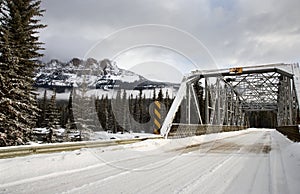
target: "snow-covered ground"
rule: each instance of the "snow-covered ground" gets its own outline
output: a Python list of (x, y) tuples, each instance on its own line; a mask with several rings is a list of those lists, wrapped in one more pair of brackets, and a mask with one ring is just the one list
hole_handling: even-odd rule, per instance
[(49, 154), (44, 154), (0, 160), (0, 193), (300, 193), (300, 144), (291, 142), (275, 130), (265, 129), (248, 129), (243, 131), (220, 133), (180, 139), (164, 139), (148, 140), (137, 143), (103, 148), (83, 149), (75, 151)]
[[(100, 140), (120, 139), (130, 139), (139, 138), (156, 137), (160, 137), (160, 135), (158, 135), (147, 133), (123, 132), (112, 133), (112, 131), (96, 131), (92, 133), (89, 133), (89, 140), (95, 141)], [(34, 127), (33, 132), (36, 135), (41, 135), (46, 136), (50, 133), (49, 129), (45, 128), (35, 128)], [(58, 138), (56, 139), (63, 138), (65, 135), (65, 130), (64, 128), (54, 129), (53, 134)], [(80, 132), (79, 130), (75, 130), (67, 134), (68, 138), (71, 139), (77, 137), (75, 136), (80, 136)], [(33, 142), (29, 142), (29, 144), (36, 144)], [(41, 141), (41, 142), (38, 143), (46, 143)], [(2, 149), (0, 146), (0, 150)]]
[(90, 139), (93, 140), (101, 140), (118, 139), (128, 139), (141, 138), (154, 137), (158, 137), (161, 135), (157, 135), (148, 133), (133, 133), (135, 132), (130, 133), (126, 132), (122, 133), (122, 132), (115, 133), (103, 131), (99, 132), (92, 133)]

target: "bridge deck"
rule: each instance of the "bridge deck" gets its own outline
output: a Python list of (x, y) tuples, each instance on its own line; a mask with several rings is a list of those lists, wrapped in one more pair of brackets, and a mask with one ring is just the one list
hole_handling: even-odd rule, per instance
[(124, 193), (246, 193), (299, 193), (300, 172), (299, 159), (300, 161), (299, 144), (293, 144), (275, 130), (255, 129), (241, 131), (202, 136), (175, 140), (147, 140), (133, 145), (119, 146), (103, 149), (89, 149), (72, 152), (39, 155), (0, 160), (1, 173), (0, 180), (0, 193)]

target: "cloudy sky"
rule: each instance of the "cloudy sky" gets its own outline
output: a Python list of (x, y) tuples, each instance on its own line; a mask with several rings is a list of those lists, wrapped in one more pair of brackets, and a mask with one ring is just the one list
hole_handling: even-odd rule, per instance
[[(294, 0), (200, 0), (83, 0), (42, 0), (42, 8), (47, 9), (41, 21), (49, 26), (40, 33), (41, 40), (45, 43), (46, 50), (44, 60), (56, 58), (66, 62), (75, 57), (84, 58), (92, 52), (99, 54), (99, 58), (116, 56), (123, 59), (123, 66), (131, 68), (137, 63), (148, 63), (153, 56), (161, 55), (160, 59), (152, 60), (162, 63), (182, 62), (182, 54), (187, 62), (190, 58), (196, 64), (214, 62), (219, 67), (283, 62), (287, 63), (300, 61), (300, 0)], [(146, 40), (135, 44), (135, 39)], [(118, 49), (114, 50), (116, 45), (124, 45)], [(149, 24), (159, 26), (150, 29)], [(159, 37), (152, 41), (151, 37)], [(194, 52), (186, 50), (193, 48)], [(202, 58), (209, 57), (211, 61)], [(199, 54), (197, 59), (192, 57)], [(92, 50), (98, 46), (97, 51)], [(108, 49), (110, 54), (105, 53)], [(139, 62), (138, 58), (144, 59)], [(132, 63), (128, 56), (131, 56)]]

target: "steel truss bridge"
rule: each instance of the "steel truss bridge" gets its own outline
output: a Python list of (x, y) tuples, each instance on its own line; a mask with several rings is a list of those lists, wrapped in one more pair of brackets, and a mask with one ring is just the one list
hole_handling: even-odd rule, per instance
[(165, 119), (161, 129), (161, 134), (166, 137), (171, 136), (180, 136), (178, 137), (208, 133), (211, 131), (223, 131), (238, 130), (255, 124), (255, 120), (260, 112), (268, 113), (269, 117), (258, 119), (265, 119), (264, 122), (268, 122), (270, 127), (287, 126), (296, 125), (299, 120), (299, 96), (298, 92), (300, 88), (300, 70), (298, 64), (271, 64), (267, 65), (242, 67), (228, 69), (200, 71), (194, 71), (184, 77), (176, 97)]

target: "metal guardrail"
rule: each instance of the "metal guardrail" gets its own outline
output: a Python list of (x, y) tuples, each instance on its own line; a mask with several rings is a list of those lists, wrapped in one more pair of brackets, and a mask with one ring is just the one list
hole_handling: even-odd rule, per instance
[(289, 139), (293, 141), (300, 142), (300, 133), (298, 125), (294, 125), (290, 126), (284, 126), (276, 127), (276, 130), (283, 134), (284, 135), (286, 135)]
[(168, 136), (170, 138), (179, 138), (191, 136), (197, 135), (195, 136), (201, 135), (214, 133), (225, 132), (242, 130), (248, 128), (245, 126), (238, 126), (218, 125), (200, 125), (182, 124), (173, 124), (171, 128), (170, 132)]
[(20, 146), (6, 147), (0, 148), (0, 159), (5, 158), (9, 158), (13, 157), (30, 155), (32, 154), (49, 153), (65, 151), (70, 151), (77, 150), (83, 148), (88, 148), (105, 147), (117, 145), (128, 144), (139, 142), (146, 140), (153, 139), (161, 139), (164, 137), (160, 136), (155, 136), (153, 137), (148, 137), (131, 139), (115, 140), (102, 141), (98, 141), (72, 142), (62, 143), (48, 144), (32, 145), (24, 146)]

